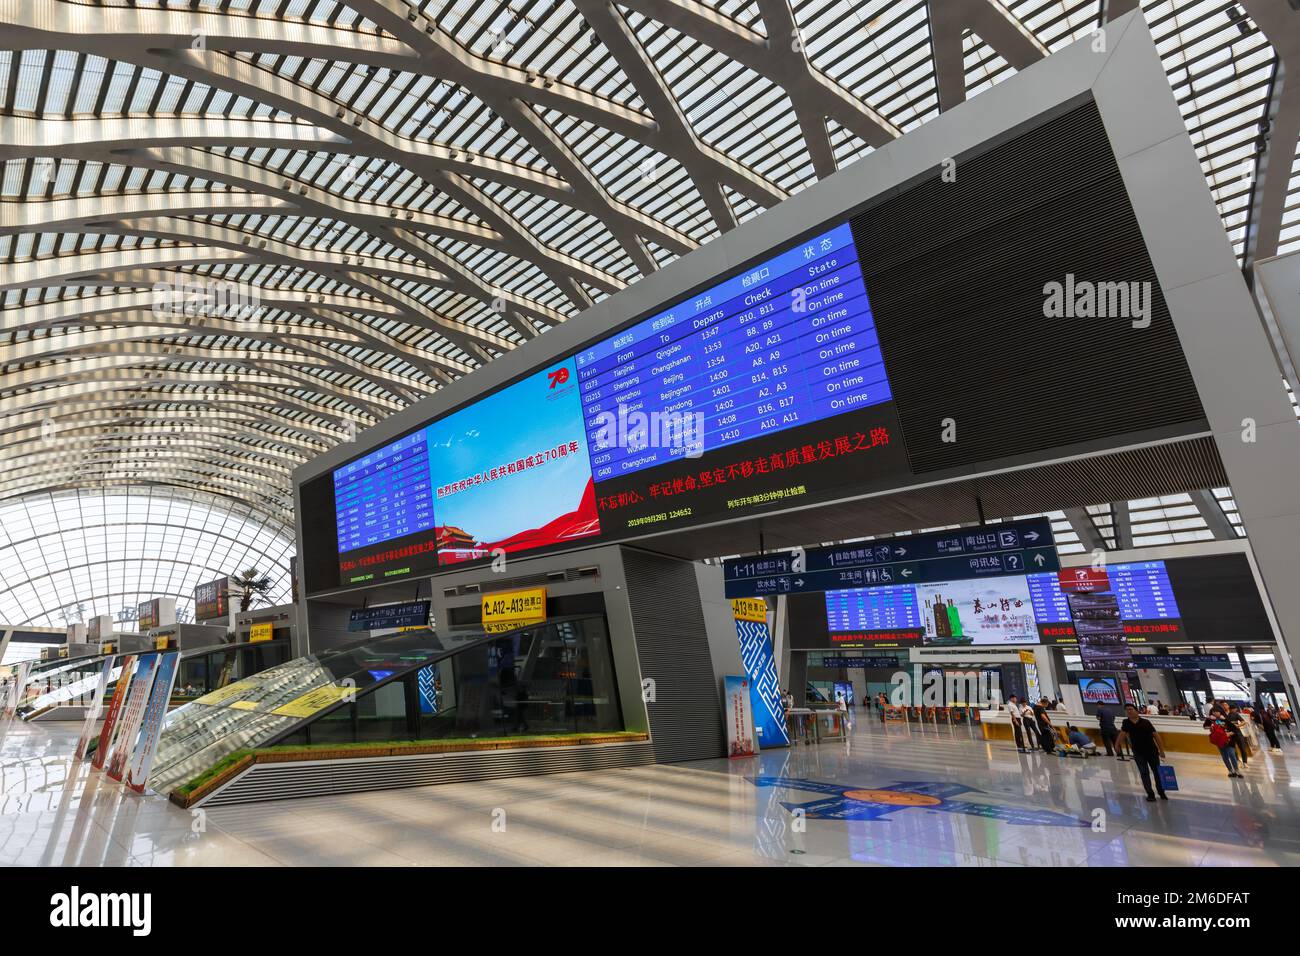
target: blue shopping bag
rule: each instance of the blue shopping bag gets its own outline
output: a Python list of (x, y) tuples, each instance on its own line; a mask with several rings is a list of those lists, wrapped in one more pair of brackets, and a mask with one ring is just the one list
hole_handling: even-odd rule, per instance
[(1166, 791), (1177, 791), (1179, 788), (1175, 770), (1173, 766), (1165, 764), (1160, 764), (1158, 770), (1162, 789)]

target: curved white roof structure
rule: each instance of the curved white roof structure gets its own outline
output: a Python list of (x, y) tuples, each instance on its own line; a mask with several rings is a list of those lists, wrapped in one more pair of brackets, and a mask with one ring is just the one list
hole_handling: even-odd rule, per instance
[[(0, 0), (0, 504), (13, 515), (142, 494), (151, 527), (158, 502), (207, 502), (287, 542), (291, 469), (874, 149), (1138, 5), (1134, 0), (619, 0), (350, 0)], [(1232, 243), (1247, 270), (1255, 260), (1300, 246), (1300, 85), (1300, 28), (1287, 0), (1160, 0), (1142, 5)], [(190, 594), (160, 566), (76, 589), (125, 606), (135, 595)], [(7, 571), (0, 620), (58, 624), (67, 597), (19, 596)]]

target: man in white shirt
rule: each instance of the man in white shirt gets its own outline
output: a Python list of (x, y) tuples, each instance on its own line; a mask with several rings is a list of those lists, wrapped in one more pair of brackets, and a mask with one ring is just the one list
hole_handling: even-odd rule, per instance
[(1023, 724), (1020, 704), (1016, 695), (1011, 695), (1006, 704), (1006, 709), (1011, 720), (1016, 747), (1019, 752), (1026, 752)]
[(1034, 752), (1041, 744), (1041, 733), (1033, 706), (1026, 700), (1021, 705), (1021, 719), (1027, 737), (1028, 749)]

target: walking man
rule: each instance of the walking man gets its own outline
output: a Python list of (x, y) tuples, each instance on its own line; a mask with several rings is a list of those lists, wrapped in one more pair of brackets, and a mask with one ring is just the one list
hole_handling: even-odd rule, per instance
[[(1134, 704), (1126, 704), (1126, 719), (1121, 723), (1118, 743), (1121, 748), (1127, 740), (1129, 745), (1149, 802), (1155, 802), (1157, 792), (1160, 799), (1167, 800), (1159, 775), (1160, 761), (1166, 756), (1161, 738), (1151, 722), (1142, 716)], [(1154, 776), (1155, 792), (1151, 789)]]

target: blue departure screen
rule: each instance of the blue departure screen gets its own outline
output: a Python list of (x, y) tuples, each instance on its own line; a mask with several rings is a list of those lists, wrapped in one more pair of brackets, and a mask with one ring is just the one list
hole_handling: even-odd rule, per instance
[(1072, 620), (1068, 599), (1059, 586), (1058, 575), (1054, 572), (1033, 573), (1027, 576), (1034, 613), (1038, 624), (1043, 625), (1070, 624)]
[(333, 474), (338, 545), (339, 554), (433, 528), (433, 492), (430, 481), (429, 458), (425, 430), (421, 429), (336, 470)]
[(871, 630), (920, 629), (923, 625), (919, 609), (916, 588), (910, 585), (897, 585), (830, 591), (825, 593), (828, 629), (834, 633), (842, 633)]
[(1150, 561), (1109, 566), (1108, 572), (1111, 588), (1118, 598), (1122, 620), (1151, 620), (1180, 618), (1180, 614), (1168, 576), (1164, 561)]
[[(575, 355), (595, 481), (632, 473), (690, 454), (697, 454), (887, 401), (891, 394), (850, 228), (847, 223), (709, 289)], [(703, 432), (680, 444), (625, 442), (626, 424), (611, 434), (610, 419), (635, 415), (662, 422), (673, 416), (700, 416)]]

